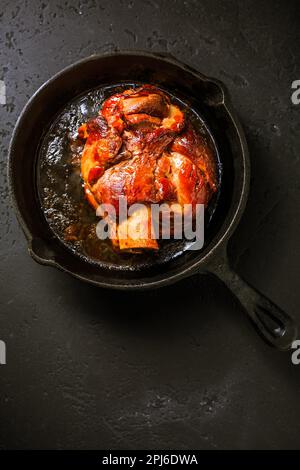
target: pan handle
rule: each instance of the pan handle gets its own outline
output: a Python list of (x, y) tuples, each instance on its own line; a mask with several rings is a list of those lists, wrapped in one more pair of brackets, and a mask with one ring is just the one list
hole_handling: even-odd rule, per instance
[(270, 344), (280, 350), (286, 350), (291, 349), (293, 341), (297, 338), (297, 328), (293, 319), (270, 300), (250, 285), (244, 280), (234, 271), (230, 267), (226, 256), (223, 263), (214, 264), (209, 271), (222, 281), (236, 297), (254, 324), (260, 335)]

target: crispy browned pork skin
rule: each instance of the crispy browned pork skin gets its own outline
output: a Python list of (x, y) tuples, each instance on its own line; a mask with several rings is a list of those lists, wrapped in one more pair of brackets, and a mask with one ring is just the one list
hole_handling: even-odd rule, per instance
[[(80, 127), (78, 132), (81, 139), (86, 139), (81, 161), (81, 171), (86, 196), (90, 204), (96, 209), (99, 204), (108, 203), (113, 205), (118, 213), (120, 196), (126, 196), (128, 206), (136, 203), (159, 203), (163, 202), (195, 205), (201, 203), (207, 205), (217, 187), (217, 181), (214, 155), (202, 135), (198, 134), (190, 123), (186, 119), (182, 110), (170, 102), (169, 97), (162, 91), (152, 85), (144, 85), (139, 88), (127, 90), (109, 97), (103, 104), (98, 116)], [(158, 248), (157, 240), (150, 236), (143, 239), (138, 237), (134, 239), (119, 236), (124, 229), (122, 222), (116, 230), (114, 242), (120, 249)], [(147, 211), (138, 211), (131, 216), (139, 226), (152, 222)], [(129, 218), (128, 224), (134, 222)]]

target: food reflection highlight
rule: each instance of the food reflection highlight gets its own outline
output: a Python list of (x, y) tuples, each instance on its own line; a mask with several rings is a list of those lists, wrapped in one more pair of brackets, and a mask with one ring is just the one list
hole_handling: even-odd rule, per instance
[(200, 250), (204, 244), (204, 204), (187, 204), (181, 205), (177, 203), (170, 203), (154, 204), (148, 205), (140, 203), (132, 204), (128, 209), (128, 202), (126, 197), (119, 197), (118, 208), (118, 214), (114, 205), (108, 203), (99, 205), (95, 214), (101, 218), (96, 227), (96, 231), (97, 237), (101, 240), (111, 239), (112, 243), (122, 249), (132, 248), (135, 244), (139, 247), (146, 247), (154, 249), (158, 249), (157, 240), (180, 240), (184, 239), (190, 242), (187, 250)]

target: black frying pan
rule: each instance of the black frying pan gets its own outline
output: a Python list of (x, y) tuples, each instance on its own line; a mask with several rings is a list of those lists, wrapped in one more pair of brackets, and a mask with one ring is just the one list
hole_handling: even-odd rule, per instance
[[(129, 51), (101, 56), (95, 55), (71, 65), (45, 83), (28, 102), (21, 114), (14, 130), (9, 153), (9, 177), (15, 210), (28, 242), (30, 255), (39, 263), (54, 266), (82, 280), (98, 286), (117, 289), (152, 289), (167, 285), (198, 272), (210, 273), (216, 276), (234, 293), (262, 336), (271, 344), (281, 350), (289, 349), (296, 336), (297, 330), (291, 318), (269, 300), (245, 282), (230, 268), (227, 256), (227, 244), (243, 213), (248, 194), (250, 170), (247, 146), (242, 128), (232, 108), (227, 90), (221, 82), (207, 77), (166, 55)], [(168, 245), (160, 250), (159, 261), (154, 257), (152, 262), (120, 267), (98, 262), (92, 262), (69, 249), (51, 230), (42, 211), (38, 196), (36, 171), (41, 139), (61, 109), (76, 96), (103, 84), (120, 83), (125, 81), (152, 83), (187, 99), (193, 108), (201, 110), (201, 115), (214, 140), (222, 164), (222, 183), (217, 205), (207, 232), (203, 250), (177, 252)]]

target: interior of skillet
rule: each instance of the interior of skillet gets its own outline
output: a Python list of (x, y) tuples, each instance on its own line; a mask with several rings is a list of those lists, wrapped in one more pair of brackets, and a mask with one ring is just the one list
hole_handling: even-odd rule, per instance
[[(15, 190), (23, 218), (33, 238), (33, 249), (41, 259), (57, 261), (61, 266), (79, 275), (88, 276), (96, 281), (109, 271), (114, 280), (120, 280), (154, 276), (163, 271), (175, 272), (201, 258), (221, 235), (235, 210), (241, 193), (243, 168), (239, 139), (235, 128), (222, 103), (222, 91), (217, 84), (205, 80), (183, 67), (179, 69), (177, 64), (151, 55), (131, 54), (93, 57), (73, 65), (49, 81), (32, 101), (23, 120), (24, 125), (20, 128), (17, 141), (19, 148), (18, 167), (16, 171), (19, 184), (15, 183)], [(47, 135), (59, 117), (67, 108), (71, 121), (76, 122), (76, 116), (70, 107), (70, 103), (76, 106), (86, 98), (88, 93), (95, 93), (103, 88), (122, 83), (130, 84), (147, 83), (157, 85), (188, 105), (200, 118), (214, 145), (221, 179), (218, 193), (210, 204), (206, 217), (210, 222), (206, 224), (204, 249), (197, 251), (184, 250), (183, 242), (173, 241), (163, 243), (158, 253), (125, 257), (121, 263), (117, 260), (95, 260), (65, 245), (61, 237), (49, 225), (41, 206), (41, 158)]]

